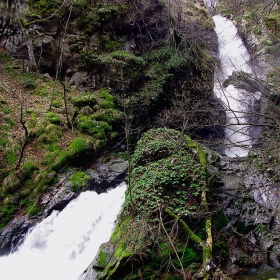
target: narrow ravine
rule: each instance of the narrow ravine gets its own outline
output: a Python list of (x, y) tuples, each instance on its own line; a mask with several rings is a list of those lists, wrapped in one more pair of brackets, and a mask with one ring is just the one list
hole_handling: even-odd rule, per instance
[[(215, 72), (215, 79), (214, 92), (218, 98), (222, 101), (226, 112), (227, 120), (227, 125), (225, 129), (225, 146), (224, 153), (230, 157), (242, 157), (247, 156), (253, 142), (252, 133), (252, 126), (248, 124), (247, 115), (246, 113), (250, 113), (251, 105), (253, 101), (251, 94), (242, 89), (236, 87), (232, 84), (227, 84), (228, 80), (234, 72), (243, 74), (241, 75), (251, 75), (253, 72), (250, 63), (250, 56), (238, 33), (238, 30), (232, 21), (219, 14), (212, 17), (214, 22), (214, 29), (218, 38), (218, 47), (219, 65), (217, 65)], [(209, 9), (213, 10), (217, 2), (215, 1), (204, 0)]]
[(96, 254), (101, 243), (108, 241), (114, 227), (114, 223), (124, 201), (124, 195), (127, 184), (123, 183), (106, 193), (99, 194), (88, 191), (80, 194), (78, 198), (70, 202), (66, 208), (61, 212), (53, 211), (52, 214), (40, 223), (27, 235), (24, 242), (19, 248), (17, 252), (4, 257), (0, 258), (0, 279), (11, 280), (19, 279), (22, 280), (77, 280), (80, 275)]

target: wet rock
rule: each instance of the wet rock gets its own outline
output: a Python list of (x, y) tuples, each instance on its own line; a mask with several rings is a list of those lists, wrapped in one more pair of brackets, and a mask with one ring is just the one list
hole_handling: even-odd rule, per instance
[(44, 218), (50, 215), (53, 210), (57, 210), (61, 211), (62, 210), (66, 207), (69, 202), (78, 196), (78, 194), (74, 192), (70, 189), (70, 185), (71, 185), (69, 181), (67, 181), (63, 186), (58, 189), (58, 191), (50, 193), (44, 196), (41, 202), (41, 205), (46, 205), (46, 209), (44, 210), (43, 217)]
[(99, 181), (102, 182), (102, 187), (98, 189), (95, 187), (92, 188), (99, 193), (102, 188), (104, 191), (115, 186), (123, 181), (126, 175), (128, 168), (128, 162), (122, 159), (118, 158), (117, 158), (109, 161), (110, 162), (104, 163), (96, 164), (95, 169), (96, 169), (98, 174), (99, 174)]
[(279, 199), (280, 191), (278, 186), (274, 185), (273, 184), (265, 174), (260, 174), (250, 173), (245, 176), (244, 180), (245, 186), (248, 191), (250, 196), (254, 199), (255, 202), (264, 207), (268, 209), (279, 210), (280, 208), (280, 203)]
[(0, 255), (6, 255), (16, 250), (16, 249), (21, 243), (25, 234), (34, 224), (35, 223), (30, 220), (29, 220), (27, 216), (19, 216), (21, 217), (17, 217), (10, 222), (6, 227), (0, 230)]
[(96, 269), (104, 269), (107, 265), (111, 259), (114, 253), (115, 247), (109, 242), (107, 242), (100, 245), (98, 252), (92, 264), (92, 267)]
[(109, 242), (107, 242), (100, 245), (98, 252), (95, 258), (85, 270), (78, 280), (93, 280), (98, 279), (98, 273), (94, 269), (101, 270), (105, 268), (108, 264), (112, 258), (114, 253), (115, 247)]

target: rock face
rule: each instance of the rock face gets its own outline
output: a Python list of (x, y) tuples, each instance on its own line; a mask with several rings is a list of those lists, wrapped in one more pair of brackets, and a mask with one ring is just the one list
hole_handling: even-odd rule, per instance
[[(210, 204), (215, 210), (220, 209), (226, 217), (226, 221), (222, 227), (217, 229), (215, 225), (217, 218), (213, 214), (213, 231), (216, 235), (213, 242), (218, 244), (221, 238), (226, 238), (225, 247), (227, 254), (222, 270), (230, 275), (236, 275), (246, 272), (254, 273), (256, 267), (271, 268), (279, 267), (280, 248), (279, 243), (279, 199), (278, 188), (272, 184), (268, 175), (252, 171), (254, 170), (247, 158), (229, 158), (208, 150), (207, 165), (207, 170), (212, 174), (208, 180), (208, 186), (211, 191), (212, 200)], [(124, 230), (117, 226), (110, 242), (102, 245), (95, 259), (88, 267), (79, 280), (108, 279), (114, 279), (112, 275), (123, 275), (127, 272), (132, 273), (130, 263), (127, 267), (127, 257), (133, 259), (131, 250), (125, 251), (127, 240), (115, 239), (115, 236), (122, 236), (119, 231)], [(156, 167), (156, 161), (161, 160), (162, 156), (172, 156), (172, 149), (166, 150), (158, 142), (156, 146), (147, 144), (147, 149), (138, 154), (137, 149), (135, 157), (141, 156), (138, 161), (133, 160), (141, 169), (141, 176), (137, 179), (141, 180), (148, 162), (153, 165), (153, 171)], [(153, 195), (141, 191), (140, 184), (135, 191), (139, 200), (142, 194), (147, 196), (147, 200), (153, 199)], [(136, 262), (134, 271), (137, 275), (137, 266), (140, 271), (145, 271), (140, 262)], [(129, 240), (130, 234), (136, 238), (131, 231), (122, 234)], [(145, 235), (141, 226), (143, 222), (138, 225), (137, 230)], [(176, 164), (180, 163), (173, 155), (172, 159)], [(160, 178), (164, 178), (164, 173), (162, 169)], [(139, 252), (145, 252), (143, 248), (138, 248)], [(149, 267), (149, 260), (146, 261), (145, 265)], [(161, 153), (155, 148), (160, 146)], [(153, 172), (147, 178), (152, 178)], [(157, 254), (164, 254), (160, 250)], [(158, 186), (157, 191), (162, 192)], [(159, 132), (157, 137), (161, 138)], [(218, 274), (219, 269), (214, 273)], [(236, 236), (236, 232), (241, 233)], [(121, 250), (126, 253), (121, 254)], [(124, 228), (129, 227), (125, 224)]]
[[(279, 241), (280, 236), (279, 233), (279, 213), (280, 209), (279, 204), (279, 188), (275, 182), (266, 174), (256, 170), (249, 160), (244, 158), (236, 159), (219, 156), (219, 160), (210, 167), (216, 169), (211, 171), (216, 175), (213, 182), (213, 198), (221, 208), (227, 218), (227, 222), (224, 226), (223, 231), (228, 234), (228, 256), (227, 270), (233, 274), (238, 274), (248, 270), (254, 272), (254, 268), (265, 264), (267, 268), (278, 268), (280, 252)], [(231, 236), (230, 232), (232, 227), (237, 232), (243, 234), (239, 236)]]
[[(213, 61), (209, 53), (213, 53), (217, 46), (217, 40), (213, 30), (210, 16), (206, 12), (203, 1), (182, 1), (182, 11), (181, 15), (175, 8), (171, 11), (159, 2), (154, 0), (148, 0), (144, 6), (141, 2), (134, 5), (129, 1), (122, 1), (74, 2), (72, 12), (61, 3), (61, 13), (51, 13), (58, 7), (46, 2), (39, 5), (32, 3), (28, 6), (24, 0), (15, 4), (9, 9), (4, 9), (0, 22), (0, 43), (25, 65), (26, 70), (34, 69), (55, 78), (59, 59), (61, 65), (59, 76), (73, 88), (85, 91), (108, 87), (116, 95), (126, 97), (130, 92), (136, 116), (152, 118), (160, 114), (162, 116), (154, 122), (173, 128), (184, 127), (184, 119), (189, 119), (187, 134), (193, 133), (200, 137), (222, 137), (225, 117), (222, 111), (223, 107), (212, 94), (213, 74)], [(178, 61), (171, 59), (170, 54), (178, 51), (175, 42), (174, 51), (172, 45), (177, 35), (182, 42), (178, 46), (186, 44), (175, 57)], [(169, 34), (171, 28), (167, 23), (168, 12), (175, 20), (177, 34)], [(172, 119), (173, 124), (161, 117), (172, 112), (178, 112)], [(147, 61), (143, 57), (148, 55), (152, 47), (156, 50)], [(187, 102), (182, 106), (192, 111), (176, 107), (183, 99)], [(146, 25), (142, 20), (143, 16), (152, 19)], [(177, 105), (171, 106), (170, 99), (178, 99)], [(172, 107), (166, 112), (160, 112), (168, 107)], [(157, 67), (165, 63), (167, 67)], [(190, 29), (186, 32), (185, 25)], [(66, 22), (69, 15), (70, 22)], [(202, 105), (205, 110), (201, 112)], [(203, 25), (196, 22), (204, 22)], [(201, 36), (195, 35), (201, 32)]]
[(0, 230), (0, 255), (6, 255), (16, 250), (16, 249), (21, 243), (23, 239), (25, 234), (35, 223), (35, 222), (31, 220), (26, 216), (21, 216), (23, 217), (18, 217), (14, 219), (4, 228)]

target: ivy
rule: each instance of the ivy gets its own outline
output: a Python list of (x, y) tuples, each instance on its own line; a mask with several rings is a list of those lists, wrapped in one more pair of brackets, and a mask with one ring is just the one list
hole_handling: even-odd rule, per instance
[[(187, 214), (198, 207), (200, 203), (200, 195), (206, 178), (204, 162), (200, 158), (200, 154), (194, 153), (193, 148), (198, 146), (189, 139), (187, 140), (180, 133), (174, 130), (160, 128), (151, 130), (144, 134), (144, 136), (139, 140), (137, 148), (132, 158), (131, 187), (132, 185), (132, 198), (135, 208), (149, 216), (153, 216), (153, 214), (159, 206), (168, 208), (177, 215), (183, 216)], [(126, 204), (128, 209), (131, 202), (127, 195)]]

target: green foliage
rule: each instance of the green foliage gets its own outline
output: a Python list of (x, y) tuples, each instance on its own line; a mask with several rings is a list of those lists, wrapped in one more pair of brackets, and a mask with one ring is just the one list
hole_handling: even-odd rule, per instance
[(94, 11), (83, 12), (82, 16), (79, 17), (77, 21), (77, 24), (78, 28), (83, 29), (84, 29), (86, 34), (91, 34), (99, 29), (101, 25), (100, 19), (97, 13), (93, 10)]
[(117, 123), (120, 119), (121, 115), (121, 112), (115, 109), (103, 109), (105, 110), (101, 110), (98, 112), (93, 114), (92, 117), (94, 120), (99, 121), (103, 121), (109, 124), (109, 125), (113, 125)]
[(37, 77), (32, 74), (27, 74), (25, 75), (24, 75), (21, 81), (21, 85), (22, 84), (24, 88), (32, 89), (36, 88), (37, 84), (37, 78), (39, 77)]
[(81, 53), (81, 59), (84, 66), (91, 67), (98, 67), (100, 68), (106, 66), (111, 66), (113, 63), (113, 59), (110, 55), (106, 54), (104, 54), (100, 55), (91, 50), (87, 50)]
[(89, 37), (95, 32), (99, 32), (108, 24), (112, 23), (118, 15), (120, 15), (126, 11), (126, 5), (118, 3), (111, 2), (109, 3), (99, 2), (92, 5), (88, 5), (74, 4), (74, 8), (73, 15), (77, 17), (78, 15), (77, 22), (77, 26)]
[[(153, 64), (157, 67), (157, 71), (167, 71), (178, 68), (183, 66), (188, 62), (190, 58), (188, 54), (184, 48), (177, 49), (176, 50), (174, 46), (170, 45), (167, 45), (163, 47), (152, 51), (145, 56), (145, 59), (149, 62), (154, 62), (154, 63), (158, 62), (161, 64)], [(164, 65), (163, 63), (164, 60)]]
[(124, 47), (124, 43), (122, 43), (112, 40), (108, 40), (108, 42), (106, 42), (105, 47), (107, 50), (107, 51), (111, 52), (115, 51)]
[(8, 52), (1, 50), (0, 51), (0, 61), (1, 63), (5, 63), (9, 62), (9, 61), (11, 58), (9, 54), (8, 53)]
[(134, 63), (140, 65), (145, 65), (146, 63), (143, 57), (138, 57), (131, 53), (127, 51), (123, 50), (119, 50), (115, 51), (110, 54), (113, 59), (121, 60), (125, 62), (126, 63)]
[(152, 162), (165, 157), (171, 156), (174, 152), (178, 151), (178, 144), (184, 149), (188, 148), (184, 138), (178, 131), (162, 128), (160, 128), (155, 130), (153, 129), (146, 132), (137, 143), (137, 147), (132, 158), (132, 165), (135, 166), (143, 165), (147, 163)]
[(75, 192), (79, 192), (83, 190), (86, 186), (88, 182), (91, 177), (90, 175), (84, 172), (78, 172), (74, 174), (69, 179), (71, 183), (71, 189)]
[[(146, 132), (138, 142), (137, 148), (132, 158), (131, 184), (133, 205), (137, 207), (138, 211), (147, 215), (151, 215), (160, 206), (167, 207), (173, 212), (178, 215), (186, 215), (194, 209), (199, 206), (200, 201), (198, 197), (205, 182), (206, 176), (203, 164), (200, 162), (199, 153), (194, 154), (192, 147), (193, 142), (189, 143), (184, 138), (178, 131), (167, 129), (153, 129)], [(130, 197), (127, 195), (126, 203), (130, 204)], [(147, 208), (147, 200), (149, 203)]]
[[(62, 4), (62, 1), (60, 0), (48, 1), (50, 0), (28, 0), (27, 3), (29, 4), (29, 8), (31, 9), (29, 12), (32, 16), (32, 11), (36, 15), (41, 17), (45, 17), (50, 15), (59, 11), (58, 7), (59, 8)], [(26, 14), (29, 15), (28, 13)]]
[(14, 147), (10, 147), (6, 149), (5, 152), (6, 153), (4, 153), (9, 165), (13, 165), (16, 161), (17, 158), (16, 153), (16, 149), (15, 151)]
[(265, 19), (264, 21), (267, 28), (272, 31), (274, 35), (279, 34), (280, 30), (280, 20), (279, 9), (277, 10), (272, 10)]

